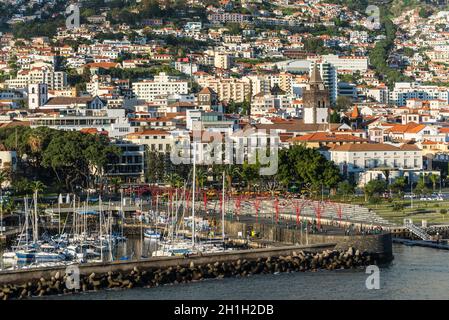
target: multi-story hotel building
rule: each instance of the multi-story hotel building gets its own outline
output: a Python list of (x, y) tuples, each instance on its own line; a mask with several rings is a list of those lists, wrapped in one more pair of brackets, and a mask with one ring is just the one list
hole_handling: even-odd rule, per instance
[(137, 99), (149, 101), (153, 100), (157, 96), (173, 94), (188, 94), (188, 81), (180, 80), (174, 77), (169, 76), (164, 73), (160, 73), (159, 75), (154, 77), (154, 80), (145, 80), (140, 82), (136, 82), (132, 84), (132, 89)]

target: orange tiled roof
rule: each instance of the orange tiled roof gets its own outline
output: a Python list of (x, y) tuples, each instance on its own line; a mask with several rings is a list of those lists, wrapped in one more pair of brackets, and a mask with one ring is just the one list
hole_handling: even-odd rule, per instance
[(416, 145), (410, 144), (403, 144), (402, 146), (398, 147), (389, 144), (375, 143), (368, 143), (366, 144), (347, 144), (339, 146), (334, 146), (332, 150), (335, 151), (363, 152), (378, 151), (417, 151), (421, 150)]
[(398, 133), (416, 133), (420, 131), (425, 128), (425, 125), (421, 124), (413, 123), (415, 122), (411, 122), (407, 124), (406, 125), (398, 124), (388, 129), (389, 132)]
[(330, 134), (326, 132), (315, 132), (317, 133), (308, 134), (301, 136), (296, 137), (291, 139), (291, 141), (296, 142), (367, 142), (367, 140), (362, 138), (357, 137), (349, 134), (334, 134), (332, 133)]

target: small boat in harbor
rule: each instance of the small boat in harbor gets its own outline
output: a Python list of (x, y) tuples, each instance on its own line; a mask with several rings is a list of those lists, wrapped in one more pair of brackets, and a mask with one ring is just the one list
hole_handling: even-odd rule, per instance
[(55, 252), (39, 252), (35, 254), (35, 262), (39, 263), (56, 262), (66, 261), (66, 257), (64, 254)]
[(144, 237), (147, 239), (157, 240), (161, 239), (161, 234), (151, 229), (145, 229), (144, 233)]
[(31, 263), (35, 261), (35, 257), (37, 252), (35, 249), (30, 249), (32, 250), (20, 250), (15, 252), (17, 259), (18, 262), (25, 263)]
[(187, 248), (169, 248), (167, 249), (154, 251), (152, 254), (153, 257), (157, 257), (176, 256), (180, 256), (189, 255), (193, 253), (191, 249)]
[(2, 255), (2, 260), (5, 265), (11, 265), (16, 264), (17, 260), (17, 257), (15, 252), (4, 252)]

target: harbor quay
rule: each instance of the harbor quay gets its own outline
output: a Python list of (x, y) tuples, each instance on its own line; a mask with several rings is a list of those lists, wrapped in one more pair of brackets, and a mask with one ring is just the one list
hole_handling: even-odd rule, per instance
[[(216, 199), (195, 203), (195, 209), (187, 201), (164, 201), (156, 198), (156, 205), (149, 199), (144, 203), (123, 205), (123, 203), (93, 204), (77, 207), (49, 207), (34, 211), (33, 224), (33, 238), (51, 238), (56, 243), (63, 241), (64, 229), (71, 228), (75, 236), (88, 243), (90, 237), (98, 237), (101, 241), (90, 246), (94, 250), (75, 252), (80, 258), (53, 263), (40, 263), (27, 267), (4, 269), (0, 271), (0, 299), (20, 299), (38, 296), (84, 292), (109, 288), (147, 287), (226, 277), (242, 277), (258, 274), (358, 268), (387, 263), (393, 259), (390, 225), (365, 208), (345, 204), (297, 199), (250, 199), (233, 198), (223, 203)], [(8, 236), (12, 239), (25, 229), (8, 224)], [(132, 249), (116, 257), (114, 247), (120, 242)], [(150, 254), (144, 253), (144, 241), (154, 244)], [(195, 219), (190, 213), (191, 209), (196, 211)], [(50, 246), (44, 242), (41, 246), (45, 249)], [(95, 258), (84, 258), (88, 253)], [(40, 255), (48, 257), (44, 250)]]
[[(323, 269), (331, 270), (345, 268), (356, 268), (374, 264), (387, 263), (393, 259), (391, 234), (387, 231), (370, 234), (355, 233), (348, 235), (343, 227), (334, 221), (325, 219), (321, 220), (321, 230), (316, 233), (308, 233), (308, 228), (303, 229), (293, 226), (288, 216), (280, 215), (277, 224), (272, 224), (262, 218), (247, 215), (232, 219), (225, 219), (226, 242), (247, 242), (253, 246), (266, 246), (262, 248), (254, 248), (247, 250), (239, 250), (171, 257), (155, 257), (133, 261), (115, 261), (95, 263), (75, 264), (65, 266), (41, 267), (0, 272), (0, 299), (20, 299), (37, 296), (83, 292), (108, 288), (120, 288), (147, 287), (188, 282), (211, 278), (241, 277), (253, 274), (285, 272), (302, 272)], [(66, 286), (73, 283), (73, 270), (77, 273), (77, 286)], [(126, 230), (136, 230), (137, 225), (129, 225)], [(207, 237), (203, 233), (198, 237)]]
[(205, 279), (231, 277), (243, 277), (255, 274), (287, 272), (296, 272), (315, 271), (322, 268), (328, 270), (354, 268), (366, 266), (376, 263), (373, 257), (370, 253), (350, 248), (344, 251), (335, 249), (336, 243), (327, 243), (302, 246), (289, 246), (216, 253), (186, 257), (161, 257), (138, 261), (98, 263), (79, 265), (72, 265), (68, 267), (52, 267), (0, 272), (0, 298), (4, 300), (11, 299), (22, 299), (27, 297), (93, 291), (108, 288), (117, 288), (150, 287), (168, 284), (183, 283)]

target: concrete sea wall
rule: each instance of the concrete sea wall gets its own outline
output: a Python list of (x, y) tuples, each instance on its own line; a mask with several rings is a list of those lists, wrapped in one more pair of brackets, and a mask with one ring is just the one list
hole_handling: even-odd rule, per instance
[(388, 261), (393, 258), (392, 249), (392, 237), (389, 232), (377, 234), (357, 235), (350, 235), (350, 236), (335, 234), (307, 234), (295, 228), (288, 229), (284, 227), (278, 227), (278, 226), (252, 222), (247, 222), (227, 221), (225, 224), (225, 230), (227, 235), (232, 238), (237, 238), (240, 234), (245, 236), (248, 230), (253, 230), (258, 234), (260, 239), (275, 242), (287, 244), (294, 244), (305, 245), (330, 243), (335, 244), (335, 249), (340, 250), (348, 250), (350, 247), (376, 255), (379, 260)]
[(334, 270), (339, 269), (357, 268), (377, 263), (375, 259), (370, 253), (350, 248), (346, 251), (333, 250), (334, 244), (297, 246), (288, 247), (250, 250), (234, 252), (221, 253), (185, 258), (174, 257), (168, 258), (155, 258), (148, 261), (86, 265), (79, 266), (79, 276), (75, 287), (66, 284), (74, 284), (64, 268), (43, 268), (32, 270), (0, 273), (0, 299), (21, 299), (34, 296), (41, 296), (55, 294), (64, 294), (112, 288), (152, 287), (172, 283), (183, 283), (211, 278), (238, 277), (243, 277), (254, 274), (261, 274), (285, 272), (297, 272), (314, 271), (320, 269)]

